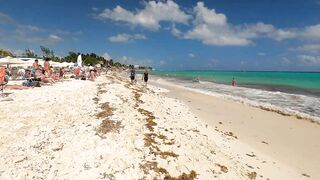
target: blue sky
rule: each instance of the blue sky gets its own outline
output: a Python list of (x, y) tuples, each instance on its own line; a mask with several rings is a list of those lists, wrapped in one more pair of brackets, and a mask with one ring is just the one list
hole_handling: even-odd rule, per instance
[(94, 52), (124, 63), (148, 65), (161, 69), (181, 70), (185, 69), (218, 70), (278, 70), (301, 71), (320, 71), (320, 0), (227, 0), (195, 1), (187, 0), (165, 1), (91, 0), (64, 1), (60, 0), (0, 0), (0, 48), (9, 49), (19, 56), (27, 47), (40, 54), (39, 46), (44, 45), (54, 50), (58, 56), (64, 56), (70, 51), (85, 52)]

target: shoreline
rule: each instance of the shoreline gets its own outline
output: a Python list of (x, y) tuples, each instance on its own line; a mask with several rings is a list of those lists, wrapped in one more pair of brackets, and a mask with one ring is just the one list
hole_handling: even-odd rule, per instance
[[(218, 93), (214, 92), (191, 87), (185, 87), (184, 87), (181, 83), (176, 85), (182, 88), (182, 87), (191, 91), (212, 96), (219, 97), (217, 98), (222, 98), (253, 107), (268, 111), (277, 113), (286, 116), (291, 116), (295, 117), (299, 119), (303, 119), (320, 125), (320, 117), (319, 117), (295, 110), (290, 109), (264, 102), (259, 102), (256, 100), (252, 100), (242, 97), (234, 96), (234, 95)], [(167, 83), (171, 84), (175, 83), (171, 80), (167, 80), (165, 76), (152, 75), (153, 79), (157, 79), (162, 80)], [(179, 80), (191, 80), (177, 77), (170, 77), (168, 78), (173, 78)], [(244, 86), (239, 86), (240, 88), (244, 88), (255, 89), (255, 88), (248, 87)], [(293, 95), (302, 96), (299, 94), (293, 94), (282, 92), (281, 92), (289, 95)], [(258, 90), (262, 90), (268, 92), (267, 90), (261, 89), (257, 89)], [(210, 83), (214, 83), (216, 82), (211, 82), (207, 81)], [(190, 81), (186, 82), (190, 84)], [(311, 97), (314, 98), (319, 98), (317, 97)], [(220, 84), (218, 82), (217, 84), (220, 85)], [(221, 84), (221, 85), (225, 85), (226, 84)], [(275, 92), (273, 91), (268, 91), (271, 92)], [(306, 95), (301, 95), (304, 96)]]
[[(162, 179), (295, 179), (316, 179), (318, 175), (304, 169), (300, 171), (272, 156), (242, 142), (243, 136), (236, 131), (224, 128), (227, 122), (213, 127), (201, 114), (195, 113), (183, 99), (168, 97), (169, 89), (150, 85), (146, 87), (142, 83), (131, 84), (128, 78), (114, 73), (107, 73), (93, 81), (72, 80), (45, 87), (12, 92), (13, 101), (1, 102), (0, 107), (0, 174), (1, 179), (43, 178), (48, 179), (68, 179), (72, 178), (89, 179), (107, 178), (112, 179), (151, 179), (155, 178)], [(265, 142), (272, 143), (267, 138)], [(32, 93), (37, 96), (28, 96)]]
[[(308, 171), (314, 179), (320, 178), (317, 174), (317, 169), (320, 165), (320, 142), (316, 143), (320, 137), (320, 128), (319, 123), (315, 123), (303, 118), (302, 119), (292, 115), (288, 116), (281, 113), (258, 107), (254, 107), (240, 102), (236, 102), (232, 100), (214, 96), (196, 91), (163, 80), (159, 81), (154, 80), (151, 84), (170, 90), (167, 94), (169, 97), (178, 99), (185, 103), (190, 107), (191, 111), (211, 126), (220, 128), (224, 131), (231, 132), (236, 136), (238, 136), (240, 141), (267, 155), (280, 161), (301, 172)], [(308, 139), (307, 143), (304, 139)]]
[[(320, 96), (320, 89), (307, 89), (299, 87), (291, 86), (287, 85), (267, 84), (255, 84), (245, 83), (241, 83), (236, 86), (241, 87), (250, 88), (259, 90), (263, 90), (273, 92), (279, 92), (291, 94), (300, 95), (310, 96), (312, 97), (319, 98)], [(197, 77), (181, 77), (173, 75), (166, 75), (152, 74), (152, 76), (153, 76), (161, 78), (173, 78), (184, 81), (192, 81), (192, 80)], [(214, 83), (224, 85), (230, 85), (229, 83), (225, 83), (216, 81), (213, 79), (210, 80), (203, 77), (204, 78), (199, 81)], [(319, 72), (314, 72), (317, 73)]]

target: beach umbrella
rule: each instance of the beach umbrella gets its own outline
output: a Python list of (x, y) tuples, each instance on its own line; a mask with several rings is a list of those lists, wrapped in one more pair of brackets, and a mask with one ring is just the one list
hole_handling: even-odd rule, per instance
[(77, 58), (77, 65), (80, 67), (82, 67), (82, 58), (81, 53)]
[(19, 59), (8, 56), (9, 57), (5, 57), (0, 59), (0, 63), (1, 65), (6, 64), (24, 64), (24, 61)]

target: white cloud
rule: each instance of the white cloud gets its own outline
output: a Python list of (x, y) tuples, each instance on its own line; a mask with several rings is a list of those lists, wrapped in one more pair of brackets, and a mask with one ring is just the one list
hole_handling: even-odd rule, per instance
[(77, 39), (78, 36), (81, 35), (81, 32), (73, 32), (61, 30), (50, 29), (39, 27), (35, 25), (27, 24), (23, 24), (17, 21), (8, 15), (5, 14), (0, 12), (0, 25), (6, 23), (4, 24), (10, 25), (14, 28), (16, 28), (12, 31), (6, 30), (2, 30), (0, 37), (1, 40), (11, 41), (15, 41), (16, 45), (22, 42), (24, 43), (40, 45), (44, 45), (55, 44), (61, 42), (65, 39)]
[[(304, 28), (277, 28), (272, 25), (261, 22), (250, 24), (240, 24), (236, 25), (229, 23), (226, 15), (222, 13), (218, 13), (215, 9), (210, 9), (202, 2), (198, 2), (191, 12), (182, 10), (174, 1), (171, 0), (167, 1), (150, 1), (144, 3), (144, 8), (133, 11), (126, 10), (120, 6), (117, 6), (113, 9), (106, 9), (96, 16), (101, 19), (108, 19), (119, 22), (124, 22), (134, 26), (141, 26), (153, 30), (157, 30), (161, 27), (160, 22), (164, 21), (173, 23), (171, 27), (167, 29), (175, 36), (181, 38), (198, 40), (207, 45), (222, 46), (245, 46), (253, 44), (255, 39), (262, 38), (271, 39), (277, 41), (281, 41), (290, 39), (294, 39), (312, 41), (316, 41), (320, 40), (320, 24), (306, 27)], [(184, 33), (174, 25), (180, 23), (189, 26), (188, 21), (192, 19), (192, 27)], [(129, 38), (123, 37), (118, 37), (120, 42), (121, 40), (124, 42)]]
[(181, 37), (183, 33), (178, 29), (174, 26), (176, 25), (174, 23), (171, 28), (171, 33), (175, 36), (177, 37)]
[(192, 58), (196, 57), (195, 56), (193, 53), (189, 53), (188, 56)]
[(99, 8), (95, 7), (90, 8), (93, 9), (91, 10), (96, 12), (99, 11)]
[(24, 25), (26, 26), (22, 26), (22, 28), (26, 28), (24, 29), (34, 32), (38, 32), (43, 30), (39, 27), (32, 25)]
[(306, 27), (303, 33), (302, 32), (302, 36), (308, 39), (312, 40), (317, 39), (315, 40), (320, 40), (320, 24), (315, 25)]
[(282, 57), (281, 60), (282, 60), (282, 64), (290, 64), (292, 62), (286, 57)]
[(201, 41), (205, 44), (222, 46), (227, 45), (237, 45), (242, 46), (247, 45), (251, 43), (248, 39), (241, 37), (237, 36), (237, 33), (232, 30), (227, 22), (227, 18), (224, 14), (218, 13), (213, 9), (209, 9), (205, 7), (203, 2), (198, 2), (196, 7), (194, 7), (195, 19), (193, 23), (194, 25), (193, 29), (189, 30), (185, 35), (185, 39), (196, 39)]
[(60, 37), (56, 35), (50, 34), (52, 35), (46, 36), (48, 37), (36, 36), (29, 37), (23, 36), (19, 36), (15, 37), (16, 39), (20, 41), (25, 42), (32, 44), (44, 45), (55, 44), (64, 40)]
[(5, 14), (0, 12), (0, 24), (15, 24), (15, 20), (9, 16)]
[(129, 40), (129, 36), (126, 34), (117, 34), (119, 35), (109, 37), (109, 41), (112, 42), (128, 42)]
[(159, 63), (160, 66), (162, 66), (166, 64), (166, 61), (164, 60), (160, 60)]
[(184, 37), (187, 39), (196, 39), (202, 41), (204, 44), (220, 46), (244, 46), (252, 44), (252, 40), (258, 38), (270, 38), (279, 41), (283, 40), (297, 37), (296, 32), (288, 30), (281, 29), (277, 29), (272, 25), (259, 22), (255, 24), (251, 24), (233, 25), (228, 23), (226, 15), (221, 13), (217, 13), (214, 9), (209, 9), (205, 6), (203, 2), (198, 2), (193, 11), (195, 15), (195, 18), (193, 23), (193, 27), (191, 30), (187, 31)]
[(139, 65), (142, 66), (152, 66), (152, 64), (153, 64), (151, 60), (147, 59), (136, 59), (131, 57), (124, 56), (120, 57), (121, 58), (115, 60), (115, 61), (125, 64)]
[(320, 52), (320, 44), (304, 44), (306, 45), (299, 46), (295, 48), (291, 48), (288, 50), (296, 51), (294, 50), (301, 51), (311, 52), (315, 53)]
[(49, 34), (48, 41), (48, 42), (52, 43), (56, 43), (62, 41), (62, 38), (56, 35), (51, 34), (50, 36)]
[(110, 55), (106, 52), (101, 56), (103, 57), (107, 60), (108, 60), (112, 59)]
[(256, 54), (259, 56), (265, 56), (267, 54), (263, 52), (260, 52)]
[(136, 26), (141, 26), (150, 29), (157, 30), (161, 27), (160, 22), (163, 21), (188, 24), (187, 23), (190, 18), (190, 16), (183, 12), (180, 8), (178, 4), (171, 0), (165, 2), (157, 1), (150, 1), (145, 3), (144, 9), (138, 10), (135, 12), (129, 11), (125, 9), (120, 6), (117, 6), (113, 9), (106, 9), (101, 13), (97, 17), (101, 19), (109, 19), (115, 21), (121, 21)]
[(146, 36), (145, 36), (142, 34), (136, 34), (132, 35), (123, 33), (124, 34), (119, 34), (115, 36), (112, 36), (108, 38), (110, 42), (119, 42), (117, 43), (124, 42), (131, 42), (135, 40), (142, 40), (147, 39)]
[(305, 64), (308, 65), (320, 65), (320, 56), (316, 56), (304, 55), (299, 55), (298, 57), (298, 61), (299, 60)]
[(296, 32), (290, 31), (291, 30), (287, 30), (277, 29), (279, 30), (274, 30), (274, 31), (268, 34), (268, 36), (272, 39), (279, 41), (281, 41), (285, 39), (291, 39), (297, 37), (297, 36)]

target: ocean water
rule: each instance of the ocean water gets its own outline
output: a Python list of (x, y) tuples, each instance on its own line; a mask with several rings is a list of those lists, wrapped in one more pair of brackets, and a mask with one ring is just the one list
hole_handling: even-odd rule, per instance
[[(151, 74), (156, 75), (166, 80), (193, 90), (212, 95), (234, 100), (257, 107), (273, 110), (314, 120), (320, 122), (320, 73), (312, 72), (256, 72), (208, 71), (152, 71)], [(237, 87), (230, 86), (233, 77), (237, 82)]]

